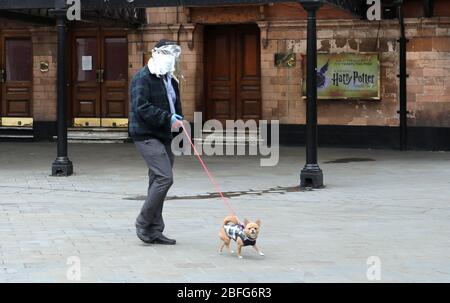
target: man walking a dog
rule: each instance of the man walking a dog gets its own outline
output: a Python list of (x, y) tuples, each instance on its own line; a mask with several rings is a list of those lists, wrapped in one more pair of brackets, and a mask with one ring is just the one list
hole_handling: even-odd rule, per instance
[(174, 161), (174, 156), (171, 150), (172, 132), (173, 127), (182, 125), (182, 111), (179, 90), (178, 81), (174, 76), (175, 64), (181, 53), (180, 47), (173, 41), (162, 39), (152, 48), (152, 56), (147, 65), (140, 70), (133, 78), (131, 84), (131, 103), (129, 117), (129, 135), (133, 140), (138, 151), (148, 166), (149, 183), (147, 197), (137, 218), (135, 224), (138, 238), (146, 243), (173, 245), (177, 243), (174, 239), (170, 239), (163, 235), (165, 225), (162, 214), (164, 201), (168, 191), (173, 183), (173, 176), (172, 169)]

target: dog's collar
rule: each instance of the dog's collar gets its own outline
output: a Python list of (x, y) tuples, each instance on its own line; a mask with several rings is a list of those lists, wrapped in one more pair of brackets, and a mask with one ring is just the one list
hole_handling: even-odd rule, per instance
[(245, 235), (244, 238), (245, 239), (242, 239), (244, 246), (251, 245), (255, 245), (256, 243), (256, 239), (254, 239), (250, 238)]
[(244, 230), (242, 230), (242, 234), (240, 235), (242, 235), (241, 240), (243, 241), (244, 245), (244, 246), (249, 245), (253, 245), (255, 244), (257, 239), (255, 238), (251, 238), (245, 234)]
[(244, 233), (245, 238), (247, 239), (256, 241), (256, 238), (252, 238), (248, 236)]
[(238, 225), (242, 227), (241, 240), (243, 241), (244, 245), (244, 246), (251, 245), (255, 245), (257, 239), (255, 238), (251, 238), (246, 235), (244, 231), (245, 229), (245, 225), (241, 223)]

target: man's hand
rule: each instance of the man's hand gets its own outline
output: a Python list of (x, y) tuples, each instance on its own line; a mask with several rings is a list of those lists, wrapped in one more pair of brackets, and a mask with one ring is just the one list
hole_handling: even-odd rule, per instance
[(179, 115), (175, 114), (174, 113), (171, 117), (171, 126), (172, 128), (182, 126), (182, 122), (181, 122), (183, 119), (183, 117)]

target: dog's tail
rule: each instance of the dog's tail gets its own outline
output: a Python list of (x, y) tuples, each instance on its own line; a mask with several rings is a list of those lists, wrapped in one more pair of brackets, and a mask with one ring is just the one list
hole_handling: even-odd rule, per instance
[(224, 220), (223, 224), (226, 225), (229, 223), (238, 224), (239, 222), (237, 216), (227, 216)]

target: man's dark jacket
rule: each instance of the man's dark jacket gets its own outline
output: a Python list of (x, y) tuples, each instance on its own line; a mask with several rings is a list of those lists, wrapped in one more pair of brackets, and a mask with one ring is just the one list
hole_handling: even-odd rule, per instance
[[(171, 115), (169, 102), (165, 85), (162, 78), (158, 78), (155, 74), (150, 73), (149, 68), (145, 65), (133, 78), (131, 84), (131, 103), (129, 117), (129, 124), (128, 129), (130, 137), (135, 141), (143, 141), (152, 138), (157, 138), (165, 143), (170, 142), (173, 137), (171, 130)], [(176, 94), (175, 110), (178, 115), (182, 116), (182, 111), (179, 90), (178, 82), (172, 78), (172, 84)]]

